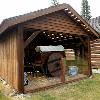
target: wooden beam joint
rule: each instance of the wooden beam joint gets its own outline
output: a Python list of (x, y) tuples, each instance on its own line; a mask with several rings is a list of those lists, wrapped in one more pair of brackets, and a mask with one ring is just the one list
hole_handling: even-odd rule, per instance
[(33, 33), (32, 34), (25, 42), (24, 44), (24, 48), (26, 48), (32, 41), (33, 40), (37, 37), (36, 36), (42, 31), (39, 31), (41, 30), (37, 31)]

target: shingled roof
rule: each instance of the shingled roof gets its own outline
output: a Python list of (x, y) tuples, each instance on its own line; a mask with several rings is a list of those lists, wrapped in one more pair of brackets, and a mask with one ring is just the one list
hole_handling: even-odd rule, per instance
[(63, 3), (65, 4), (60, 4), (56, 6), (52, 6), (48, 8), (43, 9), (36, 11), (32, 12), (22, 15), (14, 17), (13, 17), (6, 19), (1, 23), (0, 28), (0, 34), (1, 34), (6, 30), (15, 25), (28, 21), (44, 15), (45, 15), (61, 10), (63, 10), (70, 15), (70, 17), (74, 18), (72, 19), (78, 22), (86, 31), (87, 28), (87, 30), (92, 32), (95, 36), (99, 37), (99, 36), (96, 30), (91, 27), (90, 24), (89, 24), (74, 10), (70, 5)]

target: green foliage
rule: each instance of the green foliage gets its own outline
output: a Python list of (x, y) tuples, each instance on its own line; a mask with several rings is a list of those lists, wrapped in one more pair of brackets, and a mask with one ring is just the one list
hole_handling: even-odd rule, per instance
[(91, 17), (90, 7), (87, 0), (82, 0), (82, 4), (81, 15), (87, 22), (92, 16)]
[(51, 0), (52, 5), (56, 6), (57, 5), (59, 4), (58, 0)]
[(82, 74), (83, 73), (85, 72), (83, 71), (88, 71), (88, 62), (81, 58), (77, 59), (79, 60), (66, 60), (66, 66), (67, 68), (66, 69), (68, 70), (68, 66), (77, 66), (78, 68), (78, 73)]

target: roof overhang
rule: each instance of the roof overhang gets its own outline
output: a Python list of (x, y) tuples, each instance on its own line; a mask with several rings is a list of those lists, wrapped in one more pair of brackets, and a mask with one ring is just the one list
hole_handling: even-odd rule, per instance
[(99, 37), (99, 36), (98, 32), (91, 27), (90, 24), (85, 21), (70, 5), (63, 3), (65, 4), (60, 4), (56, 6), (52, 6), (48, 8), (43, 9), (33, 12), (18, 16), (6, 19), (1, 23), (0, 28), (0, 34), (4, 33), (3, 32), (11, 27), (16, 25), (19, 24), (23, 23), (36, 18), (38, 17), (42, 17), (41, 16), (49, 14), (60, 10), (64, 10), (65, 12), (66, 13), (74, 20), (82, 26), (82, 28), (83, 28), (88, 32), (91, 34), (97, 36), (95, 37)]

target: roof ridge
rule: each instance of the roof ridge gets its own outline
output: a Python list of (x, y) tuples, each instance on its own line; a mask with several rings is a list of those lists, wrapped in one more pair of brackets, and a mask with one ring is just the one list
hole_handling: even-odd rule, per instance
[(64, 4), (59, 4), (55, 6), (51, 6), (47, 8), (38, 10), (33, 12), (28, 13), (21, 15), (9, 18), (4, 20), (0, 26), (0, 34), (3, 33), (7, 28), (8, 30), (8, 28), (21, 23), (34, 19), (38, 17), (42, 17), (41, 16), (49, 14), (60, 10), (65, 10), (65, 12), (68, 11), (71, 18), (71, 14), (74, 14), (75, 16), (73, 18), (75, 21), (80, 23), (81, 24), (82, 22), (84, 26), (85, 25), (88, 30), (88, 31), (92, 30), (90, 31), (98, 37), (98, 32), (97, 34), (96, 30), (93, 29), (90, 24), (85, 21), (71, 6), (69, 4), (63, 3)]
[[(14, 25), (14, 23), (17, 24), (21, 23), (25, 21), (32, 20), (30, 19), (35, 18), (41, 16), (45, 14), (49, 14), (51, 11), (51, 13), (62, 9), (67, 7), (68, 4), (64, 3), (63, 4), (59, 4), (55, 6), (51, 6), (47, 8), (38, 10), (36, 11), (30, 12), (25, 14), (12, 17), (8, 18), (3, 20), (0, 26), (0, 33), (1, 33), (5, 30), (12, 25)], [(14, 22), (17, 20), (17, 23)], [(2, 28), (3, 26), (4, 28), (5, 29)], [(8, 24), (8, 25), (7, 26), (7, 24)]]

